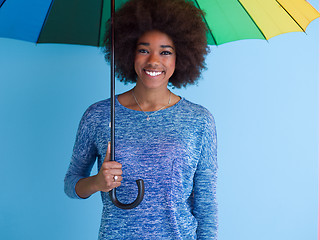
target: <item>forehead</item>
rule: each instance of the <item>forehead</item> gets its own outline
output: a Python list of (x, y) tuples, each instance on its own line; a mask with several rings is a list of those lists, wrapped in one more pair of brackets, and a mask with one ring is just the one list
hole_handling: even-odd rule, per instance
[(168, 45), (172, 47), (174, 47), (174, 45), (172, 39), (166, 34), (162, 32), (155, 30), (151, 31), (149, 31), (140, 36), (140, 37), (137, 42), (138, 45), (142, 43), (143, 43), (143, 45), (147, 44), (152, 46), (153, 45)]

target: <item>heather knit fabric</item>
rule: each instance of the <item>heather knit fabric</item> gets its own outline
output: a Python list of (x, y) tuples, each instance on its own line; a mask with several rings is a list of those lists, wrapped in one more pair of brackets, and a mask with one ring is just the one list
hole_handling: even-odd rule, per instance
[[(129, 203), (135, 200), (137, 193), (136, 179), (143, 179), (145, 183), (145, 197), (139, 206), (130, 210), (119, 209), (112, 204), (108, 193), (101, 192), (103, 209), (99, 234), (99, 239), (123, 239), (127, 240), (136, 239), (143, 239), (147, 240), (156, 239), (217, 239), (217, 214), (216, 191), (217, 168), (216, 147), (216, 136), (214, 120), (212, 116), (204, 107), (190, 102), (183, 98), (178, 103), (171, 107), (157, 112), (151, 116), (148, 122), (145, 113), (126, 108), (119, 103), (116, 96), (115, 147), (115, 161), (122, 163), (123, 177), (122, 185), (117, 190), (117, 198), (124, 203)], [(89, 176), (94, 162), (98, 160), (98, 168), (100, 168), (105, 156), (110, 135), (109, 123), (110, 115), (110, 100), (104, 100), (90, 106), (83, 116), (79, 126), (70, 165), (65, 178), (65, 193), (72, 198), (79, 198), (75, 191), (75, 186), (79, 179)]]

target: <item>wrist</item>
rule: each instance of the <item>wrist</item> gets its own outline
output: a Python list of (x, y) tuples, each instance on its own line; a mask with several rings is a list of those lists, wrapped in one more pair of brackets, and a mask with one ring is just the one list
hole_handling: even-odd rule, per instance
[(100, 191), (101, 191), (99, 187), (98, 180), (98, 174), (94, 175), (89, 177), (91, 182), (91, 192), (94, 193)]
[(95, 181), (95, 176), (91, 176), (89, 177), (80, 179), (77, 183), (75, 187), (76, 192), (79, 197), (84, 199), (88, 198), (93, 194), (98, 191), (97, 188)]

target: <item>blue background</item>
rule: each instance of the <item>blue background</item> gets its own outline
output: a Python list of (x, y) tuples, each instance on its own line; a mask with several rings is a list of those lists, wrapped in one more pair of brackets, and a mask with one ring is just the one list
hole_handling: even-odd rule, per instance
[[(219, 216), (219, 240), (284, 240), (317, 239), (318, 176), (319, 42), (319, 19), (309, 25), (306, 33), (290, 33), (272, 38), (269, 42), (260, 40), (247, 40), (230, 43), (211, 48), (211, 52), (207, 59), (207, 70), (197, 85), (182, 89), (173, 89), (174, 92), (208, 108), (215, 116), (218, 135), (218, 150), (219, 172), (218, 186)], [(109, 97), (109, 69), (100, 50), (93, 47), (51, 44), (36, 45), (28, 42), (1, 38), (0, 43), (0, 155), (1, 166), (0, 185), (1, 190), (0, 207), (0, 239), (13, 240), (23, 239), (42, 240), (70, 239), (85, 240), (97, 238), (101, 209), (100, 195), (96, 194), (87, 200), (75, 200), (67, 198), (63, 191), (63, 179), (69, 163), (78, 123), (85, 109), (94, 102)], [(133, 86), (117, 82), (117, 92), (122, 93)], [(314, 0), (312, 4), (318, 9), (320, 4)]]

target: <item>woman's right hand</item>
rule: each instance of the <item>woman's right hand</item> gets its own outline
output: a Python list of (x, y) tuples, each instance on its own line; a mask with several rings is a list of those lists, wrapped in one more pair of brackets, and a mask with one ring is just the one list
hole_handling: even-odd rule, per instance
[[(122, 164), (114, 161), (110, 161), (111, 157), (110, 148), (110, 144), (109, 142), (106, 155), (101, 167), (97, 175), (92, 176), (85, 178), (79, 180), (76, 185), (75, 188), (77, 195), (82, 198), (87, 198), (94, 193), (100, 191), (104, 192), (108, 192), (114, 188), (119, 187), (123, 178), (122, 177)], [(114, 179), (117, 175), (116, 180)]]
[(95, 177), (95, 183), (98, 190), (99, 191), (108, 192), (114, 188), (119, 187), (123, 178), (122, 177), (122, 164), (115, 161), (110, 161), (111, 157), (110, 148), (110, 142), (108, 145), (107, 152), (101, 167), (98, 173)]

